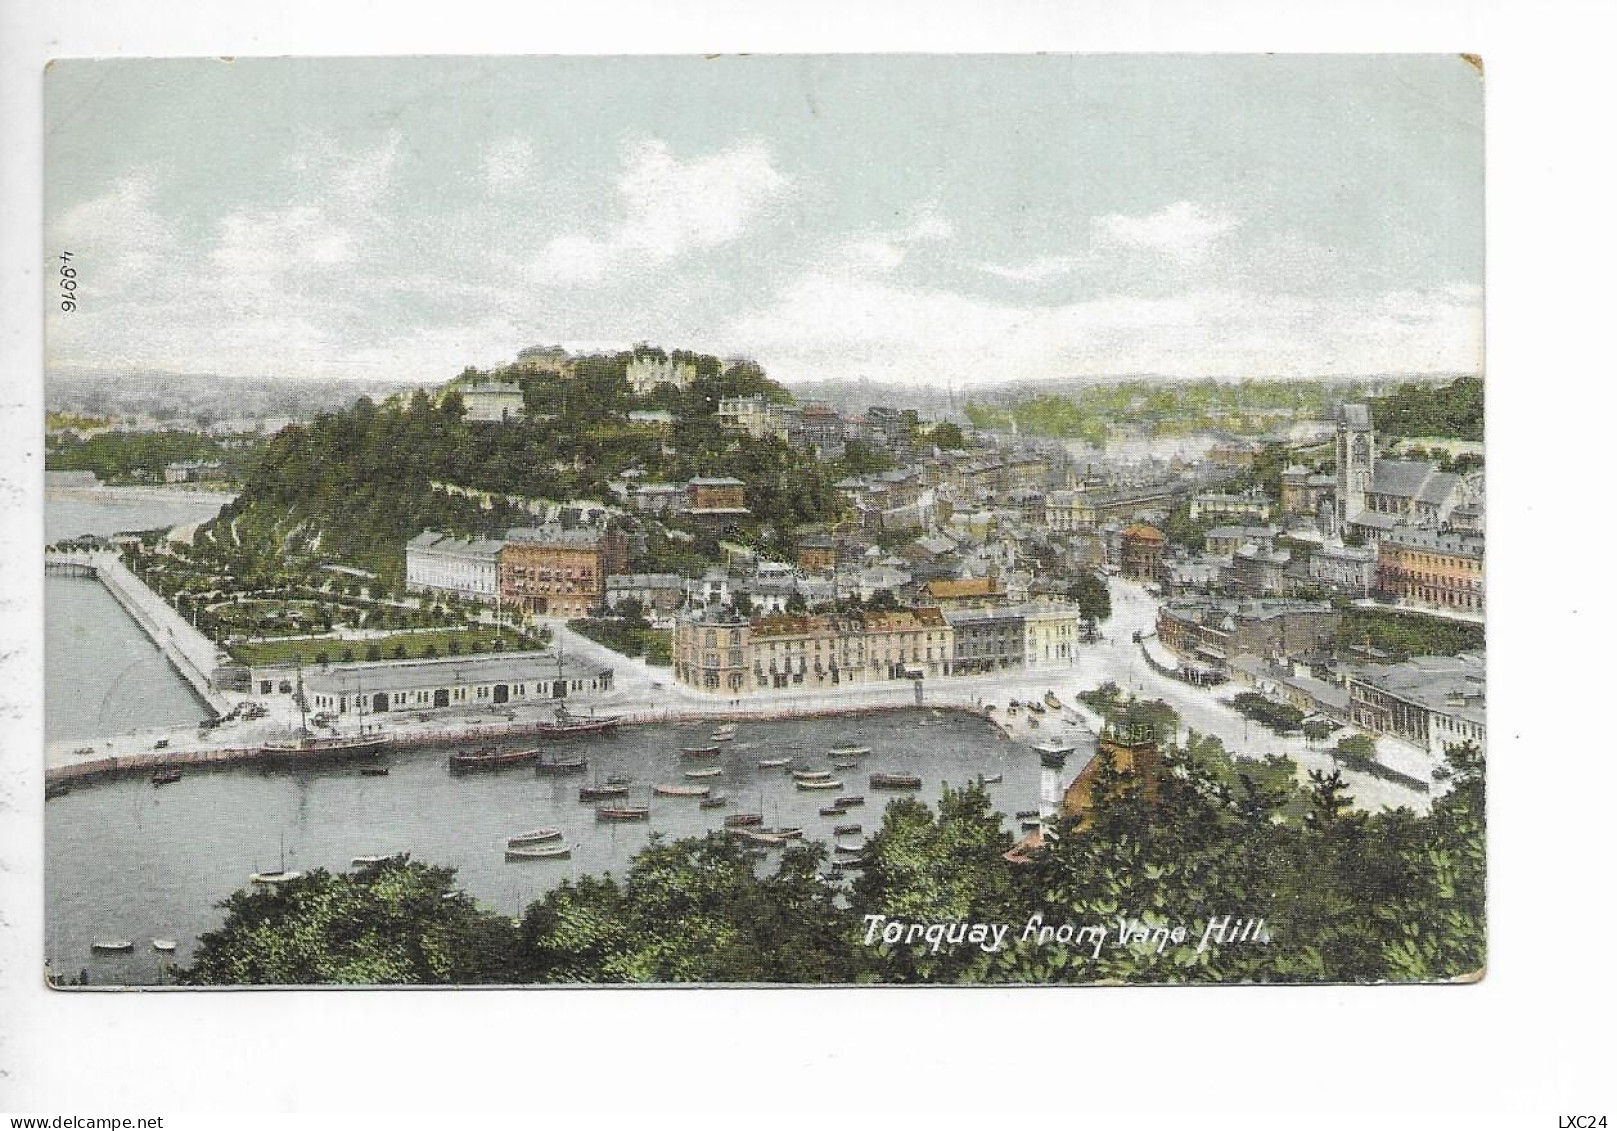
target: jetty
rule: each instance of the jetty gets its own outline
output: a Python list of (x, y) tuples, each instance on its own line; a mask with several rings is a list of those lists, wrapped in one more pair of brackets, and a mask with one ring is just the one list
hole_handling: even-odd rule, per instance
[(132, 573), (116, 553), (95, 551), (45, 553), (46, 576), (74, 576), (96, 579), (155, 644), (216, 717), (229, 712), (232, 702), (213, 685), (214, 671), (229, 664), (230, 657)]

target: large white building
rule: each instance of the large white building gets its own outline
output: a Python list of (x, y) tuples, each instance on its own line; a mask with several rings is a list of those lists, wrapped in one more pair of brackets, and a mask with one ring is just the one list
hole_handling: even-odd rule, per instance
[(525, 406), (521, 386), (506, 382), (485, 382), (480, 384), (463, 386), (459, 390), (466, 410), (465, 417), (468, 421), (499, 422), (518, 419), (522, 414)]
[(651, 355), (637, 355), (629, 363), (626, 370), (626, 378), (636, 396), (644, 396), (660, 385), (672, 385), (682, 390), (690, 386), (698, 376), (695, 363), (687, 361), (676, 361)]
[(613, 670), (548, 652), (357, 664), (334, 664), (302, 672), (303, 690), (310, 708), (348, 723), (354, 717), (392, 712), (472, 711), (500, 707), (590, 699), (612, 690)]
[(499, 591), (499, 555), (504, 543), (498, 540), (478, 539), (461, 540), (429, 530), (411, 539), (406, 546), (406, 588), (413, 592), (451, 593), (468, 600), (495, 601)]

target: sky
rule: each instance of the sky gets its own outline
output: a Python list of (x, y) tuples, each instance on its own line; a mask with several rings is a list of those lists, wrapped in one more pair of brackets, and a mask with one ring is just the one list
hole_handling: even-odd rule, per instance
[(526, 345), (617, 349), (640, 341), (756, 360), (785, 382), (857, 378), (963, 388), (1015, 381), (1127, 375), (1277, 377), (1482, 371), (1482, 77), (1453, 56), (845, 56), (62, 60), (46, 71), (46, 257), (71, 250), (79, 282), (77, 311), (47, 303), (47, 362), (59, 367), (432, 382), (511, 359)]

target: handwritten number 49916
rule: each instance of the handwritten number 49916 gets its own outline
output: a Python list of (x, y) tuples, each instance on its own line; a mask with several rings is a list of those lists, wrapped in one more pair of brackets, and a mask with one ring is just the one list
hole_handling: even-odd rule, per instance
[(76, 270), (71, 264), (73, 253), (65, 250), (59, 257), (61, 264), (59, 270), (59, 289), (60, 307), (63, 312), (74, 312), (77, 306), (77, 289)]

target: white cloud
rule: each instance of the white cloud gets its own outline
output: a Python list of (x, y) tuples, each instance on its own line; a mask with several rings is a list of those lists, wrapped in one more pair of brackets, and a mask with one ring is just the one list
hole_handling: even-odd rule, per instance
[(894, 270), (904, 263), (914, 245), (946, 241), (952, 237), (955, 228), (934, 202), (917, 208), (898, 228), (866, 235), (843, 244), (828, 259), (829, 263), (851, 272), (886, 272)]
[(1192, 264), (1204, 259), (1220, 239), (1235, 229), (1237, 222), (1233, 217), (1189, 201), (1181, 201), (1150, 214), (1138, 216), (1114, 214), (1097, 217), (1091, 220), (1090, 229), (1091, 242), (1095, 247), (1143, 250), (1158, 253), (1178, 263)]
[(528, 178), (532, 173), (534, 154), (532, 143), (524, 138), (511, 138), (489, 147), (483, 158), (483, 171), (485, 180), (492, 191), (502, 192), (514, 187)]
[(1011, 265), (991, 264), (978, 264), (977, 269), (985, 273), (1014, 281), (1035, 282), (1070, 274), (1077, 268), (1081, 260), (1074, 256), (1044, 256), (1023, 263)]
[(706, 157), (681, 162), (663, 142), (651, 140), (628, 147), (616, 184), (622, 214), (614, 230), (589, 235), (574, 233), (557, 236), (546, 245), (532, 268), (537, 283), (595, 283), (619, 271), (662, 265), (687, 252), (720, 246), (737, 240), (788, 190), (789, 180), (775, 168), (769, 149), (759, 143), (744, 143)]

